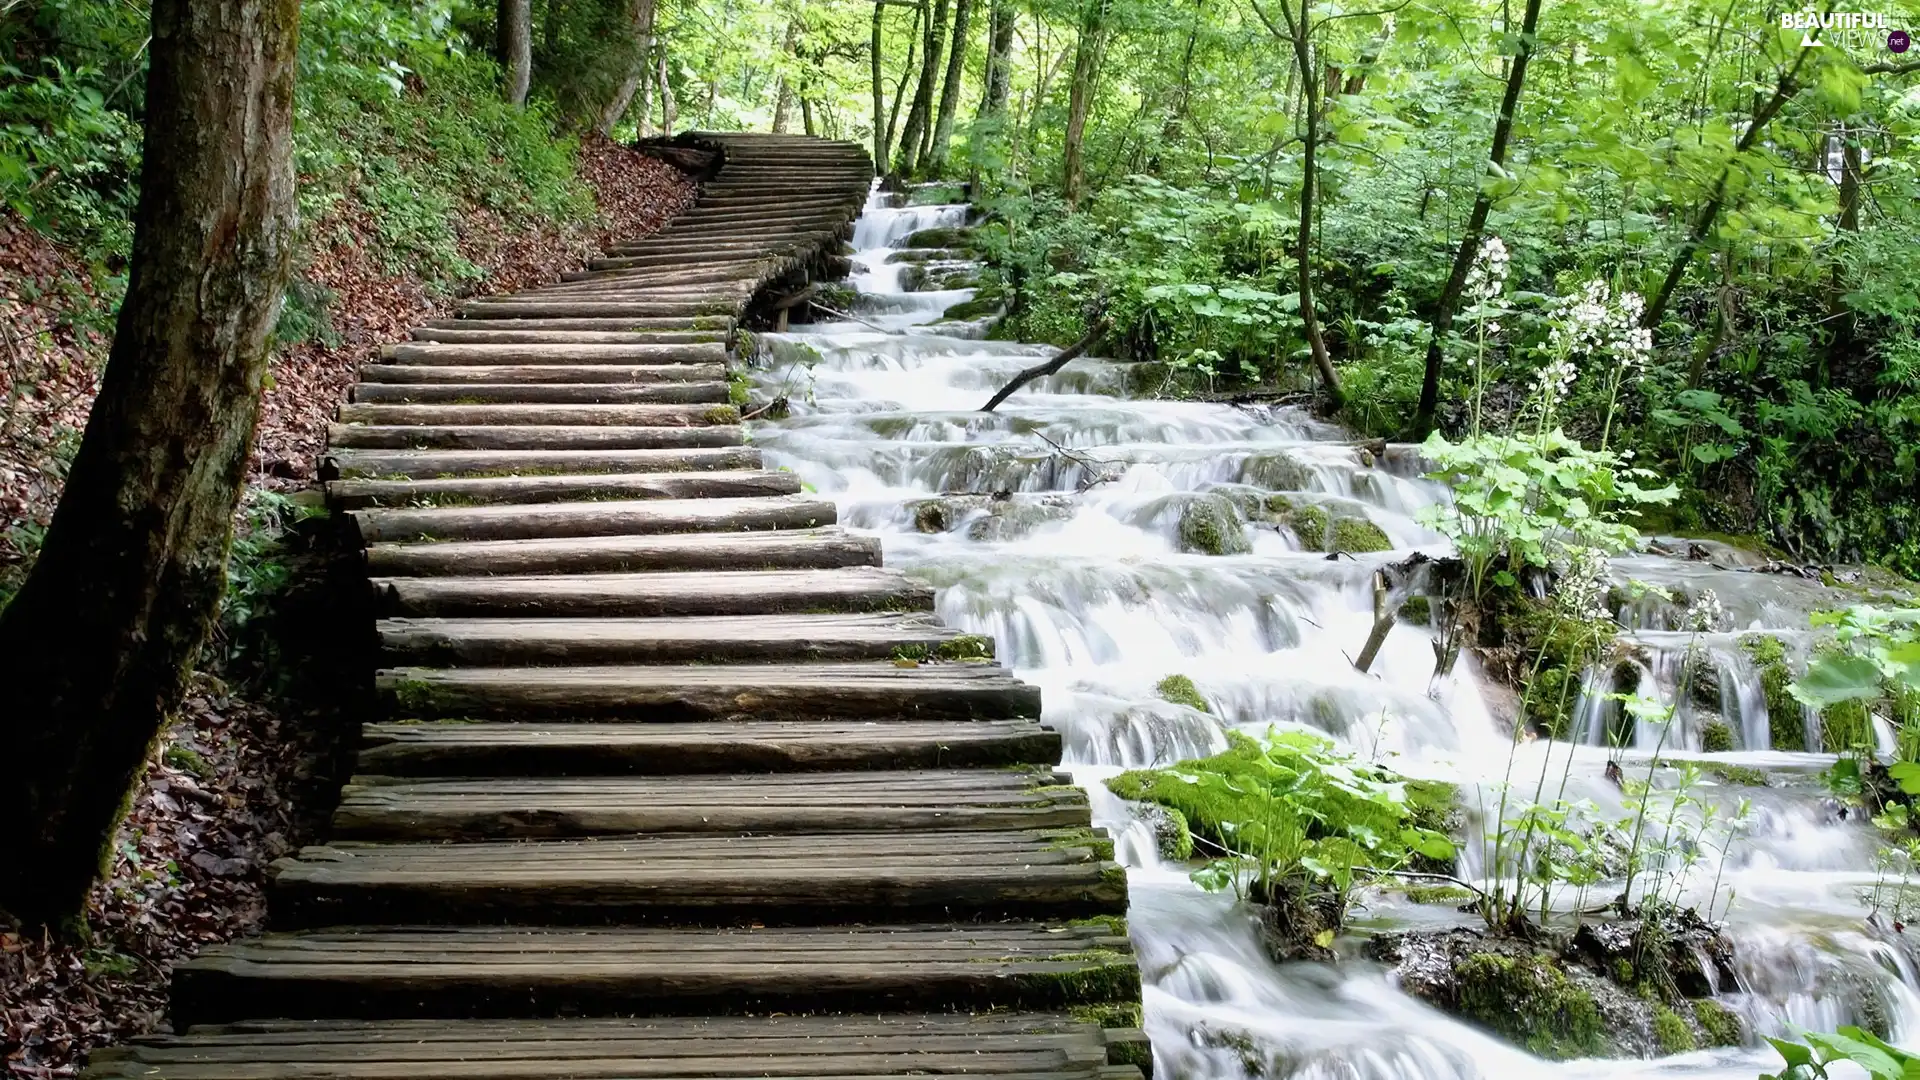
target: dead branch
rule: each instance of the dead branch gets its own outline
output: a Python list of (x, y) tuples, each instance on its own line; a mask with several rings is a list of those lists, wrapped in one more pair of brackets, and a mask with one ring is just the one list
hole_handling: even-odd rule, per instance
[(1015, 391), (1034, 379), (1056, 373), (1068, 363), (1086, 353), (1098, 338), (1106, 332), (1109, 322), (1103, 318), (1081, 339), (1064, 349), (1047, 362), (1023, 370), (1004, 386), (979, 410), (991, 412)]

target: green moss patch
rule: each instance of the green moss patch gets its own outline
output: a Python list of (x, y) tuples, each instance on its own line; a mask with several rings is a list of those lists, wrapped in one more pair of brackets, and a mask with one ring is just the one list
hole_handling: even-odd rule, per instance
[(1739, 639), (1740, 646), (1749, 656), (1759, 673), (1769, 719), (1770, 748), (1776, 750), (1801, 751), (1807, 748), (1807, 735), (1802, 707), (1788, 690), (1794, 676), (1787, 662), (1784, 644), (1777, 638), (1761, 634), (1749, 634)]
[(1670, 1055), (1689, 1052), (1699, 1047), (1693, 1030), (1684, 1019), (1666, 1006), (1655, 1006), (1652, 1016), (1652, 1027), (1656, 1043), (1663, 1055)]
[(1693, 1002), (1694, 1017), (1709, 1046), (1738, 1046), (1744, 1042), (1744, 1029), (1741, 1021), (1736, 1014), (1711, 999), (1700, 999)]
[(1211, 713), (1210, 707), (1190, 677), (1179, 674), (1166, 676), (1156, 684), (1155, 692), (1163, 700), (1188, 707), (1204, 713)]
[(1215, 555), (1236, 555), (1251, 552), (1251, 544), (1246, 535), (1240, 511), (1231, 499), (1218, 494), (1202, 494), (1190, 500), (1181, 512), (1177, 529), (1178, 546), (1185, 552)]
[(1720, 720), (1711, 720), (1702, 727), (1700, 740), (1702, 752), (1721, 753), (1733, 751), (1734, 745), (1731, 728), (1728, 724)]
[(1593, 995), (1577, 986), (1547, 958), (1523, 958), (1491, 953), (1475, 953), (1464, 958), (1456, 968), (1460, 1014), (1547, 1059), (1562, 1060), (1604, 1053), (1606, 1046), (1599, 1009)]

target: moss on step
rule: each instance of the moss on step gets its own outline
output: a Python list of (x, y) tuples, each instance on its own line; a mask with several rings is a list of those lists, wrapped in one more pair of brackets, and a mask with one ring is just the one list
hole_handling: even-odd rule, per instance
[(943, 312), (942, 320), (959, 321), (973, 321), (998, 315), (1003, 308), (999, 296), (982, 291), (970, 299), (950, 306)]
[(1414, 903), (1453, 906), (1457, 906), (1473, 899), (1475, 895), (1470, 891), (1459, 886), (1410, 886), (1405, 889), (1405, 897)]
[(1701, 751), (1711, 753), (1731, 752), (1734, 748), (1731, 728), (1724, 720), (1709, 720), (1701, 729)]
[(1384, 531), (1372, 522), (1361, 518), (1340, 518), (1333, 522), (1330, 538), (1330, 546), (1332, 550), (1353, 554), (1378, 552), (1390, 550), (1392, 546)]
[(1698, 1048), (1697, 1040), (1693, 1030), (1683, 1018), (1665, 1005), (1655, 1005), (1652, 1015), (1652, 1025), (1655, 1042), (1664, 1056), (1689, 1052)]
[(1770, 749), (1799, 751), (1807, 749), (1807, 734), (1802, 707), (1788, 690), (1794, 676), (1786, 660), (1785, 646), (1778, 638), (1762, 634), (1748, 634), (1739, 639), (1740, 646), (1749, 656), (1759, 673), (1769, 719)]
[(1231, 499), (1217, 494), (1201, 494), (1189, 500), (1181, 512), (1177, 527), (1178, 546), (1182, 551), (1214, 555), (1236, 555), (1252, 551), (1239, 510)]
[(1744, 1028), (1739, 1016), (1712, 999), (1702, 999), (1693, 1001), (1694, 1017), (1706, 1039), (1706, 1045), (1717, 1047), (1742, 1045), (1745, 1040)]
[(1078, 1021), (1096, 1024), (1104, 1029), (1118, 1029), (1139, 1028), (1143, 1022), (1142, 1006), (1137, 1001), (1119, 1001), (1096, 1004), (1076, 1005), (1068, 1009), (1068, 1014)]
[(1155, 692), (1162, 700), (1191, 708), (1203, 713), (1211, 713), (1210, 707), (1190, 677), (1180, 674), (1173, 674), (1165, 677), (1156, 684)]
[(1703, 771), (1724, 783), (1740, 786), (1762, 787), (1769, 786), (1766, 774), (1755, 768), (1725, 763), (1709, 762), (1702, 765)]
[(1454, 970), (1459, 980), (1459, 1010), (1462, 1015), (1550, 1060), (1564, 1060), (1603, 1053), (1606, 1046), (1599, 1009), (1592, 994), (1576, 985), (1547, 958), (1526, 959), (1493, 953), (1477, 953), (1466, 956)]

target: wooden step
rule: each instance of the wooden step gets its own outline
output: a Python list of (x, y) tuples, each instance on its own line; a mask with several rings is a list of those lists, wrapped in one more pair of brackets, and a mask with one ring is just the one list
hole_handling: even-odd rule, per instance
[(963, 635), (922, 613), (874, 613), (568, 619), (562, 618), (398, 618), (382, 620), (377, 627), (387, 664), (426, 666), (604, 665), (615, 664), (790, 662), (797, 661), (991, 658), (993, 645), (987, 638)]
[(701, 382), (681, 381), (652, 381), (636, 383), (587, 382), (583, 383), (550, 382), (542, 383), (411, 382), (399, 383), (363, 382), (352, 389), (349, 401), (360, 404), (721, 404), (729, 401), (729, 387), (723, 380)]
[(329, 502), (341, 508), (499, 505), (645, 499), (733, 498), (798, 494), (802, 485), (793, 473), (761, 471), (732, 470), (699, 472), (481, 477), (441, 479), (357, 479), (334, 481), (324, 485)]
[(658, 723), (734, 720), (899, 719), (919, 720), (1028, 719), (1040, 716), (1040, 689), (1015, 679), (1007, 670), (991, 663), (928, 663), (906, 668), (880, 661), (804, 664), (424, 668), (402, 667), (380, 671), (375, 684), (398, 717), (500, 719), (621, 719)]
[[(771, 615), (787, 613), (931, 611), (934, 591), (897, 570), (879, 567), (852, 567), (827, 570), (770, 570), (452, 577), (372, 578), (384, 614), (420, 617), (487, 617), (596, 618), (713, 615)], [(687, 506), (721, 500), (687, 500)]]
[(704, 929), (356, 928), (277, 934), (213, 946), (177, 967), (172, 1015), (176, 1027), (250, 1017), (509, 1017), (582, 1013), (663, 1014), (805, 1012), (840, 1009), (865, 1013), (919, 1007), (945, 1010), (1051, 1008), (1137, 1002), (1139, 974), (1126, 936), (1104, 926), (1061, 923), (977, 923), (955, 925), (796, 929)]
[(330, 478), (449, 478), (461, 476), (487, 476), (492, 477), (756, 469), (761, 465), (760, 451), (749, 446), (729, 446), (713, 448), (612, 450), (538, 451), (453, 451), (449, 450), (393, 451), (341, 449), (328, 452), (322, 470)]
[(741, 306), (734, 300), (710, 300), (641, 300), (610, 302), (571, 302), (555, 301), (517, 304), (500, 301), (476, 301), (465, 304), (461, 309), (463, 317), (470, 320), (577, 319), (599, 319), (629, 321), (640, 318), (682, 316), (729, 316)]
[(1126, 905), (1125, 874), (1111, 859), (1111, 843), (1084, 830), (916, 832), (817, 832), (788, 836), (703, 835), (458, 843), (380, 843), (313, 846), (273, 864), (269, 902), (277, 927), (304, 927), (366, 923), (494, 924), (532, 920), (549, 925), (692, 923), (703, 924), (827, 925), (861, 920), (882, 909), (892, 918), (1068, 918), (1121, 913)]
[(563, 318), (522, 318), (511, 321), (460, 319), (433, 320), (422, 324), (422, 329), (500, 332), (589, 331), (593, 332), (702, 331), (731, 332), (735, 320), (725, 313), (694, 316)]
[(495, 541), (424, 543), (376, 543), (367, 549), (368, 570), (379, 575), (551, 574), (705, 570), (821, 569), (848, 566), (878, 566), (881, 561), (880, 545), (876, 538), (856, 536), (831, 527), (757, 532), (634, 535)]
[(756, 775), (427, 778), (358, 777), (345, 788), (332, 821), (334, 839), (403, 841), (564, 838), (663, 833), (687, 834), (978, 831), (1086, 828), (1092, 824), (1084, 793), (1046, 766), (1028, 770), (963, 769), (803, 773), (791, 775)]
[(544, 342), (466, 343), (417, 342), (388, 345), (381, 350), (382, 358), (400, 364), (468, 366), (491, 365), (529, 366), (542, 363), (581, 365), (609, 363), (631, 366), (652, 366), (677, 363), (707, 364), (724, 363), (727, 355), (724, 341), (684, 344), (563, 343)]
[(339, 422), (346, 425), (391, 426), (411, 425), (432, 426), (531, 426), (680, 427), (733, 425), (739, 423), (739, 410), (727, 404), (701, 405), (641, 404), (607, 405), (547, 404), (406, 405), (348, 404), (339, 407)]
[(484, 323), (439, 329), (431, 325), (414, 328), (410, 336), (417, 341), (456, 345), (586, 344), (605, 345), (694, 345), (726, 342), (727, 331), (723, 329), (699, 330), (644, 330), (622, 331), (598, 330), (535, 330), (498, 328)]
[(691, 426), (562, 425), (558, 424), (385, 424), (346, 423), (329, 425), (328, 445), (342, 448), (401, 450), (414, 449), (535, 451), (681, 449), (739, 446), (745, 441), (739, 427), (730, 423)]
[(359, 368), (362, 383), (401, 384), (449, 384), (454, 383), (524, 385), (530, 384), (617, 385), (724, 382), (728, 372), (723, 364), (643, 365), (574, 365), (552, 364), (530, 365), (397, 365), (369, 364)]
[(400, 776), (570, 776), (702, 774), (742, 770), (782, 771), (943, 767), (978, 768), (1058, 762), (1061, 752), (1061, 735), (1032, 721), (897, 721), (887, 722), (819, 721), (664, 724), (578, 723), (545, 726), (525, 723), (449, 722), (368, 724), (363, 729), (358, 767), (364, 772)]
[(741, 1017), (390, 1021), (258, 1021), (198, 1028), (185, 1035), (143, 1035), (127, 1045), (90, 1051), (86, 1076), (95, 1080), (281, 1080), (303, 1076), (320, 1080), (553, 1080), (758, 1080), (765, 1077), (859, 1077), (865, 1080), (958, 1073), (1026, 1080), (1102, 1080), (1101, 1067), (1115, 1063), (1113, 1045), (1127, 1033), (1058, 1014), (1020, 1012), (977, 1015), (916, 1014)]
[(518, 506), (370, 509), (349, 513), (364, 543), (425, 541), (500, 540), (808, 528), (834, 524), (837, 512), (833, 502), (794, 496), (756, 498), (579, 502)]

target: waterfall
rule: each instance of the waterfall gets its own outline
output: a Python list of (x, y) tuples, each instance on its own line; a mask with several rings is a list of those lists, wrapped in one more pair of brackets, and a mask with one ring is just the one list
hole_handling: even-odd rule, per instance
[[(1275, 964), (1262, 949), (1252, 912), (1190, 883), (1185, 866), (1161, 862), (1151, 833), (1100, 782), (1120, 770), (1217, 752), (1230, 731), (1309, 728), (1410, 775), (1456, 781), (1469, 803), (1509, 769), (1509, 745), (1470, 655), (1438, 686), (1428, 632), (1403, 622), (1365, 675), (1350, 664), (1372, 625), (1370, 579), (1375, 566), (1446, 545), (1415, 516), (1446, 496), (1400, 451), (1375, 462), (1338, 429), (1295, 410), (1128, 398), (1125, 365), (1088, 358), (1021, 390), (991, 415), (976, 410), (996, 388), (1051, 348), (982, 339), (978, 324), (940, 321), (969, 291), (903, 292), (897, 250), (916, 231), (965, 223), (966, 206), (888, 207), (877, 194), (855, 229), (856, 321), (812, 324), (767, 337), (756, 378), (762, 395), (787, 394), (792, 413), (751, 430), (770, 467), (786, 467), (839, 505), (842, 523), (882, 538), (887, 561), (936, 585), (943, 620), (997, 640), (1001, 658), (1044, 691), (1045, 721), (1064, 732), (1067, 762), (1130, 870), (1131, 928), (1146, 985), (1146, 1019), (1163, 1077), (1376, 1080), (1687, 1077), (1750, 1080), (1779, 1063), (1764, 1046), (1703, 1051), (1649, 1061), (1544, 1062), (1399, 992), (1379, 966), (1354, 957), (1337, 964)], [(1871, 828), (1831, 813), (1816, 775), (1828, 756), (1768, 750), (1765, 697), (1735, 636), (1752, 630), (1805, 638), (1807, 612), (1836, 603), (1816, 582), (1744, 571), (1731, 556), (1696, 560), (1647, 552), (1615, 561), (1615, 575), (1665, 586), (1676, 599), (1635, 599), (1621, 613), (1644, 695), (1674, 701), (1687, 649), (1700, 646), (1718, 690), (1688, 695), (1662, 753), (1766, 769), (1774, 785), (1752, 790), (1705, 779), (1703, 801), (1717, 806), (1752, 799), (1751, 822), (1719, 870), (1718, 895), (1735, 894), (1727, 931), (1738, 946), (1739, 988), (1721, 1000), (1763, 1035), (1860, 1022), (1869, 1003), (1889, 1019), (1895, 1039), (1920, 1033), (1920, 998), (1908, 953), (1868, 930), (1858, 892), (1875, 881)], [(1288, 492), (1376, 524), (1397, 550), (1329, 561), (1271, 526), (1247, 525), (1243, 554), (1186, 554), (1178, 542), (1180, 508), (1201, 493), (1251, 487)], [(1568, 795), (1623, 813), (1623, 793), (1603, 777), (1610, 760), (1642, 771), (1658, 737), (1641, 730), (1609, 750), (1605, 678), (1589, 677), (1582, 745), (1526, 743), (1513, 756), (1516, 775), (1566, 774)], [(1453, 910), (1382, 895), (1358, 916), (1359, 930), (1471, 923)], [(1732, 629), (1691, 645), (1676, 629), (1686, 596), (1708, 587), (1724, 601)], [(1191, 677), (1207, 710), (1160, 700), (1154, 685), (1172, 673)], [(1736, 749), (1701, 756), (1701, 730), (1716, 700)], [(1477, 867), (1472, 836), (1463, 844), (1463, 875)], [(1706, 900), (1706, 880), (1687, 883), (1687, 897)]]

